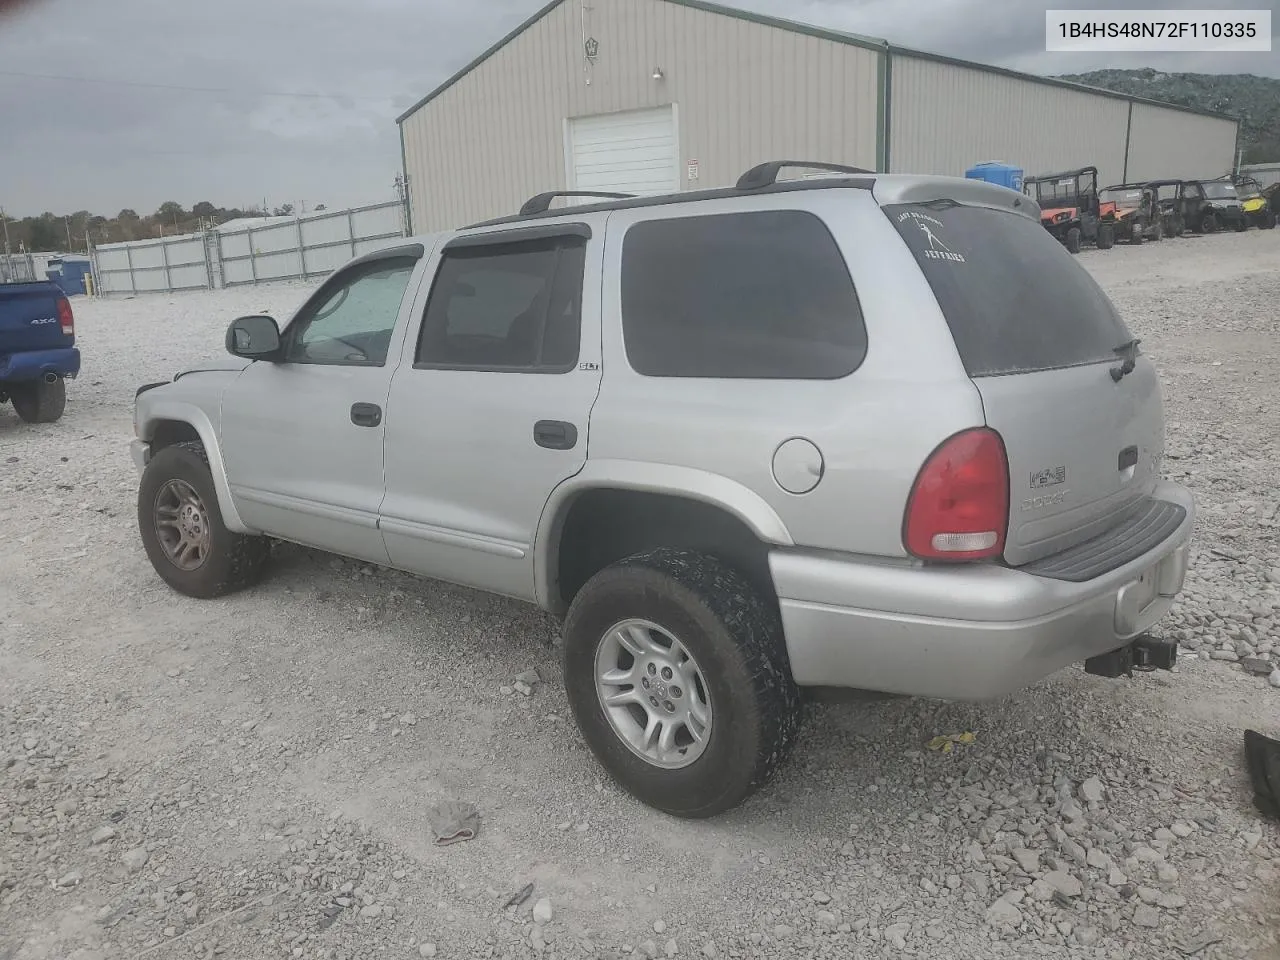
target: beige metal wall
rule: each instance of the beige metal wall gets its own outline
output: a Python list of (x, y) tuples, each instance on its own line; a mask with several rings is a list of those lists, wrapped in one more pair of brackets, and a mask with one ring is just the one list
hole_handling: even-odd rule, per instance
[(1128, 105), (1126, 101), (895, 53), (891, 65), (890, 169), (895, 172), (962, 176), (966, 168), (983, 161), (1006, 162), (1023, 168), (1027, 176), (1089, 165), (1097, 166), (1102, 181), (1120, 180), (1123, 172)]
[[(876, 168), (878, 117), (878, 52), (659, 0), (590, 0), (585, 30), (600, 43), (595, 65), (589, 67), (583, 55), (582, 0), (566, 0), (433, 100), (403, 120), (402, 129), (415, 232), (430, 232), (516, 211), (526, 198), (544, 190), (565, 189), (567, 118), (675, 104), (681, 158), (700, 161), (697, 182), (681, 181), (685, 189), (730, 185), (750, 166), (768, 159), (820, 159)], [(653, 80), (655, 67), (664, 71), (663, 80)]]
[(1220, 177), (1231, 172), (1235, 158), (1236, 122), (1143, 104), (1136, 102), (1133, 106), (1128, 165), (1128, 179), (1135, 180)]

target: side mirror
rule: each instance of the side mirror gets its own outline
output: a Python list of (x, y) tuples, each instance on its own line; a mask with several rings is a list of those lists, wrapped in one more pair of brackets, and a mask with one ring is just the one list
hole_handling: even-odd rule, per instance
[(226, 336), (226, 348), (232, 355), (251, 360), (278, 360), (281, 347), (280, 333), (276, 322), (272, 317), (264, 315), (251, 315), (238, 318), (230, 324)]

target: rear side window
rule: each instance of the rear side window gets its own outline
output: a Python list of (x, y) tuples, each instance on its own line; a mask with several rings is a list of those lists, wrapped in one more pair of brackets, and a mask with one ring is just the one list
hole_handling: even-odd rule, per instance
[(943, 201), (927, 204), (888, 205), (883, 208), (917, 260), (945, 316), (967, 373), (972, 377), (1007, 375), (1074, 366), (1116, 359), (1116, 349), (1132, 337), (1110, 300), (1085, 269), (1037, 222), (1019, 214)]
[(754, 212), (638, 222), (626, 232), (621, 264), (621, 308), (626, 350), (631, 366), (640, 374), (656, 377), (795, 379), (836, 379), (854, 372), (866, 355), (867, 337), (854, 287), (841, 253), (826, 226), (815, 215), (800, 211)]

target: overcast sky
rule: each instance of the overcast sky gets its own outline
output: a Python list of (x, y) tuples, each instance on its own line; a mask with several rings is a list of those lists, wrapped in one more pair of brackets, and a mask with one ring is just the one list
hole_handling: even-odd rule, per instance
[[(219, 4), (177, 0), (0, 0), (0, 202), (11, 216), (87, 209), (110, 215), (127, 206), (147, 213), (167, 199), (189, 206), (206, 199), (223, 206), (327, 203), (332, 207), (389, 199), (400, 162), (396, 116), (540, 7), (545, 0), (220, 0)], [(899, 44), (1040, 73), (1066, 73), (1111, 66), (1280, 76), (1280, 54), (1110, 55), (1044, 54), (1044, 5), (1018, 0), (737, 0), (737, 6), (892, 40)], [(1209, 0), (1163, 0), (1162, 7), (1205, 8), (1231, 6)], [(1053, 7), (1112, 7), (1104, 0), (1058, 0)], [(1279, 0), (1250, 0), (1233, 6), (1271, 9), (1277, 26)]]

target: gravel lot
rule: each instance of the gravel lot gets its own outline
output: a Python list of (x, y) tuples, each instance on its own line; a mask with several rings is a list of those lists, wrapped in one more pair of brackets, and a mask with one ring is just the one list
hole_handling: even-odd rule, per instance
[[(61, 423), (30, 428), (0, 409), (0, 960), (119, 958), (669, 957), (1276, 958), (1280, 926), (1280, 831), (1253, 810), (1240, 743), (1246, 725), (1280, 736), (1280, 690), (1240, 669), (1239, 657), (1280, 658), (1280, 492), (1280, 230), (1086, 252), (1081, 258), (1113, 295), (1163, 374), (1170, 436), (1165, 471), (1195, 489), (1202, 510), (1187, 593), (1164, 628), (1185, 646), (1177, 671), (1108, 682), (1072, 669), (1016, 696), (982, 706), (899, 700), (814, 706), (800, 746), (778, 780), (735, 813), (711, 823), (683, 823), (646, 810), (604, 780), (570, 722), (559, 677), (556, 625), (535, 609), (286, 546), (262, 588), (218, 602), (196, 602), (172, 594), (152, 572), (135, 534), (135, 474), (127, 453), (134, 387), (219, 353), (227, 321), (263, 309), (282, 317), (307, 291), (299, 285), (76, 303), (84, 367)], [(483, 826), (473, 842), (433, 847), (425, 811), (445, 799), (476, 802)], [(945, 753), (925, 748), (932, 737), (970, 731), (976, 738)], [(511, 690), (516, 676), (538, 669), (531, 697)], [(530, 882), (535, 892), (517, 909), (502, 904)]]

